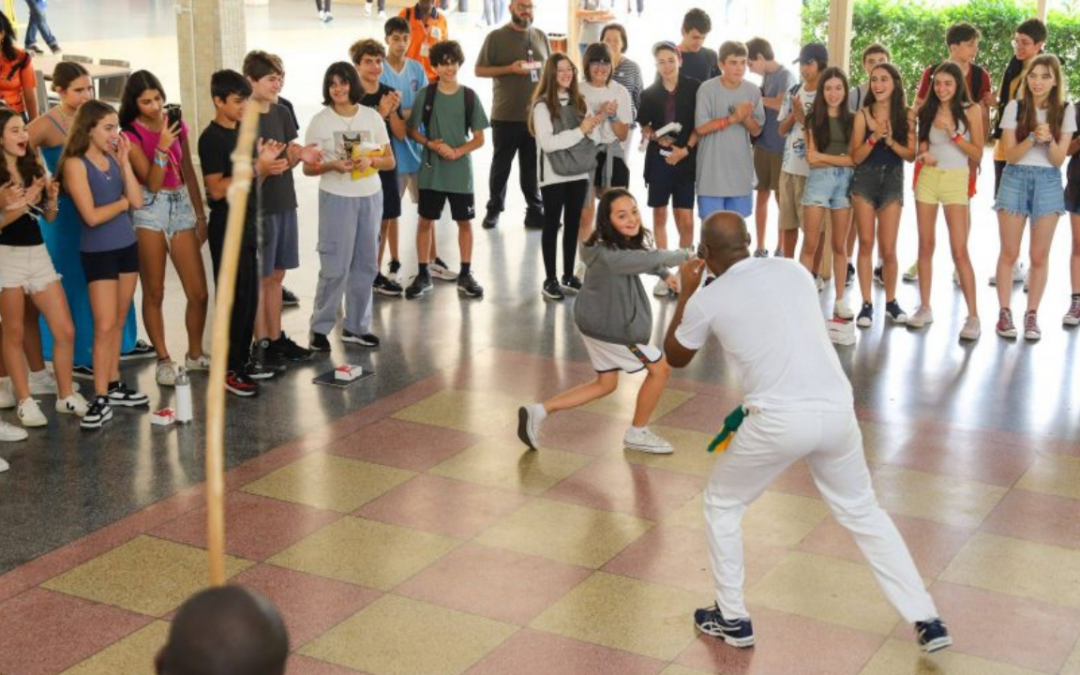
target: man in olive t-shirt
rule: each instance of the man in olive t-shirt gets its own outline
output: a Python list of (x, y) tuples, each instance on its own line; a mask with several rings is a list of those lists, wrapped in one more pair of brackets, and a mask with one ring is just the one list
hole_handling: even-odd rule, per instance
[(527, 205), (525, 227), (542, 228), (544, 220), (543, 207), (538, 187), (536, 171), (536, 144), (527, 126), (531, 96), (540, 78), (544, 62), (550, 54), (549, 40), (543, 31), (531, 26), (535, 0), (512, 0), (510, 4), (511, 22), (489, 33), (481, 49), (475, 68), (476, 77), (494, 78), (491, 124), (493, 132), (494, 152), (489, 180), (489, 199), (483, 227), (489, 229), (498, 225), (499, 214), (505, 209), (506, 186), (515, 154), (519, 156), (519, 172), (520, 186)]

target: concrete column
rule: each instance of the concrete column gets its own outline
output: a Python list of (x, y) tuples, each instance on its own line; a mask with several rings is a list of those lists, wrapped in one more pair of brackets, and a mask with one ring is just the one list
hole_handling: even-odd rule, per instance
[(830, 0), (828, 42), (827, 46), (830, 54), (831, 65), (839, 67), (847, 71), (849, 67), (851, 51), (851, 41), (854, 0)]
[(239, 71), (246, 51), (244, 0), (177, 0), (177, 29), (180, 84), (180, 99), (184, 112), (184, 120), (195, 137), (213, 119), (214, 110), (209, 91), (209, 84), (212, 73), (223, 68), (231, 68)]

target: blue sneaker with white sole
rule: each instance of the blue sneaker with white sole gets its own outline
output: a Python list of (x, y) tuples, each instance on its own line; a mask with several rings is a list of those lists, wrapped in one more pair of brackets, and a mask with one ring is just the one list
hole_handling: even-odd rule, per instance
[(750, 619), (725, 619), (718, 607), (715, 605), (710, 608), (704, 608), (696, 610), (694, 615), (695, 625), (700, 632), (721, 639), (729, 645), (738, 648), (746, 648), (754, 646), (754, 638), (752, 624)]
[(915, 629), (917, 636), (918, 642), (923, 651), (927, 653), (931, 653), (951, 646), (953, 642), (949, 635), (945, 623), (939, 618), (935, 618), (925, 622), (915, 622)]

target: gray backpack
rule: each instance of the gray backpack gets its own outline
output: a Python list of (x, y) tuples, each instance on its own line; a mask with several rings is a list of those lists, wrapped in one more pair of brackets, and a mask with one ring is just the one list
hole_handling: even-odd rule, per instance
[[(591, 139), (586, 137), (570, 148), (548, 153), (541, 151), (540, 172), (540, 180), (544, 181), (544, 159), (545, 155), (554, 173), (561, 176), (574, 176), (590, 173), (595, 169), (597, 162), (597, 148), (595, 142)], [(584, 116), (571, 103), (560, 107), (558, 116), (552, 119), (553, 131), (557, 134), (566, 130), (578, 128)], [(536, 105), (547, 105), (543, 102), (539, 101)]]

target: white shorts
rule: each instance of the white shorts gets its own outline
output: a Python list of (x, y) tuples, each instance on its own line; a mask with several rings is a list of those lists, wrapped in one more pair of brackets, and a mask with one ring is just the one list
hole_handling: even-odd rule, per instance
[(3, 288), (22, 288), (26, 293), (33, 294), (43, 291), (53, 282), (61, 279), (55, 270), (45, 244), (33, 246), (0, 246), (0, 269), (3, 269)]
[(662, 357), (661, 349), (648, 344), (624, 345), (599, 340), (581, 335), (590, 357), (594, 370), (601, 373), (621, 370), (628, 373), (635, 373), (641, 371), (649, 364), (658, 362)]

